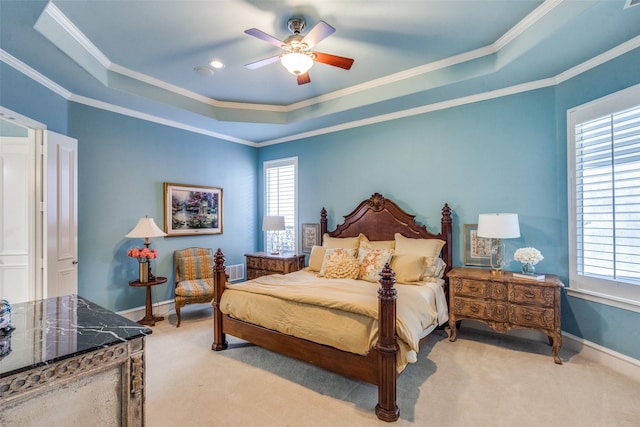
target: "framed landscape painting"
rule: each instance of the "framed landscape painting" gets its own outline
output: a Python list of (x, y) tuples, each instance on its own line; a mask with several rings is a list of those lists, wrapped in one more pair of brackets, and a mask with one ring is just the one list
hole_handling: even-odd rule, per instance
[(164, 230), (168, 236), (177, 236), (207, 234), (221, 234), (223, 229), (223, 197), (222, 188), (183, 184), (169, 183), (164, 183), (164, 197), (165, 215)]

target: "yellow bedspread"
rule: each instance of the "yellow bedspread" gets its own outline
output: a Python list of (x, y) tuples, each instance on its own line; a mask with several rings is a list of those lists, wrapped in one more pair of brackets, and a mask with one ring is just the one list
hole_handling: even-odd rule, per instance
[[(228, 284), (221, 301), (220, 308), (222, 312), (238, 319), (291, 335), (359, 354), (366, 354), (376, 344), (378, 325), (378, 283), (347, 279), (328, 279), (317, 277), (313, 272), (299, 271), (285, 275), (271, 275), (236, 284)], [(397, 284), (397, 334), (399, 338), (400, 353), (397, 361), (399, 371), (414, 357), (407, 355), (419, 351), (419, 341), (424, 331), (437, 325), (436, 284), (422, 286), (404, 285)]]

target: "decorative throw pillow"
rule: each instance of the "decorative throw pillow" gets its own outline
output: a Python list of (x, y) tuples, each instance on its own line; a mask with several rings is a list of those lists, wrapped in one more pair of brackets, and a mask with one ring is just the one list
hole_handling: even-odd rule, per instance
[[(353, 277), (353, 271), (352, 273), (354, 262), (356, 266), (354, 278), (357, 278), (359, 271), (359, 266), (356, 257), (356, 249), (352, 248), (326, 248), (321, 269), (320, 270), (318, 276), (330, 278), (339, 278), (334, 276), (349, 272)], [(328, 271), (331, 277), (327, 276)]]
[(385, 241), (370, 241), (362, 232), (359, 236), (359, 247), (366, 249), (388, 249), (395, 250), (395, 240)]
[(420, 255), (408, 254), (394, 254), (389, 265), (394, 272), (397, 283), (409, 284), (420, 280), (423, 274), (425, 267), (425, 257)]
[(319, 272), (322, 267), (323, 262), (326, 250), (326, 248), (319, 246), (314, 245), (309, 256), (309, 270), (312, 271)]
[(393, 254), (393, 251), (389, 249), (368, 249), (360, 248), (358, 255), (359, 270), (359, 279), (372, 282), (376, 282), (380, 279), (379, 274), (387, 263), (389, 262)]
[(414, 239), (405, 237), (398, 233), (395, 234), (396, 247), (395, 254), (407, 254), (420, 255), (425, 257), (425, 268), (422, 276), (422, 280), (434, 277), (436, 272), (436, 260), (440, 255), (442, 248), (446, 242), (438, 239)]
[(343, 248), (334, 248), (332, 249), (327, 249), (325, 255), (322, 267), (319, 275), (329, 279), (334, 278), (346, 278), (357, 279), (359, 272), (359, 265), (357, 260), (355, 257), (356, 249), (351, 248), (347, 249)]
[(344, 238), (330, 237), (326, 232), (323, 236), (323, 242), (322, 246), (328, 248), (352, 248), (357, 249), (359, 246), (359, 237), (350, 237)]

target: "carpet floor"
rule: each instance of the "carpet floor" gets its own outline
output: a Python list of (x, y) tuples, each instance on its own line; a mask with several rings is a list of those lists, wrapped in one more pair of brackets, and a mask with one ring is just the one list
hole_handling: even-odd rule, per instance
[[(554, 364), (546, 337), (529, 339), (466, 327), (464, 320), (455, 343), (448, 342), (446, 330), (436, 330), (422, 347), (416, 363), (409, 365), (398, 379), (397, 392), (400, 420), (390, 425), (455, 427), (460, 426), (563, 426), (640, 426), (640, 383), (564, 349), (560, 353), (563, 365)], [(184, 312), (181, 327), (176, 329), (174, 313), (158, 324), (146, 341), (146, 425), (151, 427), (200, 426), (356, 426), (389, 425), (375, 418), (374, 408), (377, 401), (377, 390), (375, 386), (346, 378), (274, 353), (228, 336), (229, 349), (219, 352), (212, 351), (212, 309), (204, 307)]]

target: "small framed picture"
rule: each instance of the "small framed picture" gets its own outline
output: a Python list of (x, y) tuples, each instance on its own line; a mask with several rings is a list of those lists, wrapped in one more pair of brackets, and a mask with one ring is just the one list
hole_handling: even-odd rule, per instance
[(302, 251), (306, 253), (310, 253), (314, 245), (316, 246), (320, 245), (319, 224), (315, 223), (306, 223), (302, 225), (301, 235), (302, 243)]
[(484, 266), (491, 266), (491, 239), (479, 237), (477, 235), (477, 224), (464, 224), (464, 261), (465, 265)]
[(164, 183), (164, 193), (165, 215), (164, 230), (168, 236), (179, 236), (205, 234), (221, 234), (223, 221), (222, 188), (172, 183)]

